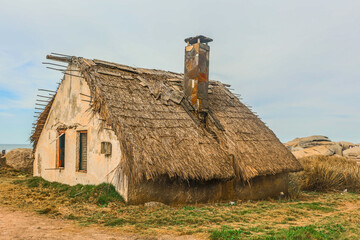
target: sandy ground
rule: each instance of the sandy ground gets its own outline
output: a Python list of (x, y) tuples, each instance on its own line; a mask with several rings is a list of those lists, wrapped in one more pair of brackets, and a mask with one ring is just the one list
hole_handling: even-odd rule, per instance
[(189, 236), (171, 236), (167, 235), (156, 237), (141, 237), (118, 232), (114, 229), (107, 229), (96, 227), (82, 227), (75, 224), (70, 221), (49, 218), (45, 216), (40, 216), (32, 213), (15, 210), (9, 209), (11, 208), (0, 207), (0, 239), (57, 239), (75, 239), (80, 240), (84, 239), (125, 240), (138, 240), (142, 239), (153, 240), (168, 240), (172, 239), (181, 240), (192, 240), (196, 238)]

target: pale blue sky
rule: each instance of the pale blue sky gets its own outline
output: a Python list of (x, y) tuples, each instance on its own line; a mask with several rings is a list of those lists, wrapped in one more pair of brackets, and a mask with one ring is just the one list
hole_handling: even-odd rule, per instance
[(315, 0), (291, 1), (286, 0), (190, 1), (109, 1), (78, 1), (60, 0), (32, 1), (0, 0), (0, 143), (27, 143), (30, 134), (36, 93), (38, 88), (54, 89), (62, 74), (47, 69), (41, 63), (50, 52), (56, 52), (79, 56), (108, 60), (128, 65), (154, 68), (179, 72), (183, 72), (184, 38), (202, 33), (212, 38), (210, 59), (210, 78), (231, 84), (237, 93), (241, 94), (244, 102), (252, 107), (283, 142), (299, 137), (317, 134), (325, 135), (334, 140), (360, 141), (360, 1), (356, 0)]

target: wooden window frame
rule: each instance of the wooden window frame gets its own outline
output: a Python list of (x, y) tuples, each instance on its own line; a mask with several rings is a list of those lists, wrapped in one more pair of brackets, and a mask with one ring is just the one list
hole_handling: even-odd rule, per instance
[[(88, 131), (86, 130), (79, 130), (81, 131), (77, 131), (76, 144), (76, 150), (77, 154), (76, 159), (76, 171), (82, 173), (87, 173), (88, 166), (88, 162), (87, 163), (86, 170), (80, 169), (81, 158), (80, 154), (81, 148), (81, 139), (80, 135), (83, 133), (86, 133), (87, 135), (87, 143), (88, 141)], [(88, 160), (88, 158), (86, 159)], [(87, 144), (88, 146), (88, 143)], [(87, 152), (88, 154), (88, 151)]]
[(112, 152), (112, 146), (111, 142), (101, 142), (101, 149), (100, 153), (105, 155), (107, 157), (111, 156)]
[[(66, 157), (65, 159), (66, 153), (66, 146), (65, 148), (66, 142), (66, 130), (58, 130), (57, 142), (56, 157), (56, 168), (63, 169), (65, 168), (65, 163)], [(61, 156), (60, 149), (61, 149), (60, 146), (61, 137), (64, 136), (64, 145), (63, 162), (63, 166), (60, 166), (60, 154)]]

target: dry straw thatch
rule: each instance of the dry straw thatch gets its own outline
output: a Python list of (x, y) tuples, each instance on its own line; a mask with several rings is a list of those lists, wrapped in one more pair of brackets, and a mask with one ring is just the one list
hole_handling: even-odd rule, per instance
[[(235, 178), (246, 180), (262, 175), (271, 175), (302, 170), (302, 166), (277, 138), (271, 130), (220, 82), (210, 80), (209, 93), (209, 103), (212, 114), (219, 122), (210, 117), (205, 126), (199, 122), (183, 96), (182, 83), (183, 75), (165, 71), (136, 68), (94, 59), (48, 57), (57, 60), (66, 61), (80, 69), (81, 75), (87, 82), (91, 90), (92, 100), (92, 110), (98, 113), (112, 129), (118, 137), (122, 148), (122, 158), (121, 167), (126, 174), (135, 181), (155, 179), (163, 176), (188, 180), (205, 180), (220, 179), (225, 180)], [(39, 135), (35, 135), (32, 139), (35, 144)], [(224, 131), (218, 128), (219, 123), (224, 127)]]

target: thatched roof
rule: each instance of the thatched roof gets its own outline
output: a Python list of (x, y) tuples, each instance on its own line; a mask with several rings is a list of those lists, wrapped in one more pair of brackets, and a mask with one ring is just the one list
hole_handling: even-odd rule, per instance
[[(82, 76), (89, 85), (93, 101), (91, 106), (112, 129), (118, 137), (122, 148), (122, 168), (133, 180), (152, 179), (164, 176), (189, 180), (203, 180), (239, 178), (245, 180), (262, 175), (269, 175), (302, 170), (302, 166), (277, 138), (269, 128), (220, 82), (210, 80), (209, 93), (209, 103), (211, 114), (206, 125), (200, 123), (189, 105), (183, 96), (182, 85), (183, 75), (165, 71), (136, 68), (94, 59), (73, 58), (65, 58), (50, 56), (50, 59), (69, 62), (76, 65), (80, 68)], [(36, 146), (38, 136), (37, 131), (42, 131), (39, 124), (32, 139)]]

